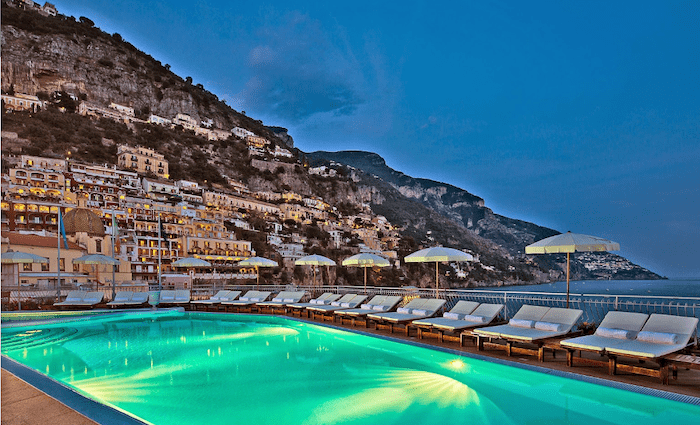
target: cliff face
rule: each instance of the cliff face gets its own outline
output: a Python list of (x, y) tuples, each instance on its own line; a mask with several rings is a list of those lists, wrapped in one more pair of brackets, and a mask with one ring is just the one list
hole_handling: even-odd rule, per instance
[[(424, 244), (438, 243), (466, 248), (479, 255), (481, 261), (486, 267), (483, 273), (487, 280), (516, 281), (546, 281), (564, 279), (566, 263), (561, 256), (524, 256), (524, 246), (561, 232), (531, 223), (498, 215), (485, 206), (483, 199), (455, 186), (435, 181), (408, 176), (387, 166), (383, 158), (374, 153), (354, 151), (334, 152), (318, 151), (306, 155), (316, 165), (338, 163), (352, 167), (361, 193), (371, 194), (363, 200), (370, 203), (374, 212), (385, 216), (393, 223), (404, 226), (404, 233), (411, 236), (418, 242)], [(573, 279), (659, 279), (659, 276), (616, 255), (608, 253), (585, 253), (573, 255), (571, 271)]]
[(483, 199), (455, 186), (426, 179), (415, 178), (406, 175), (387, 166), (383, 158), (373, 152), (346, 151), (342, 152), (313, 152), (308, 157), (319, 160), (334, 161), (360, 169), (366, 173), (377, 176), (390, 185), (406, 198), (414, 200), (467, 229), (475, 234), (493, 242), (504, 249), (511, 255), (517, 255), (523, 251), (523, 247), (536, 241), (560, 233), (555, 230), (546, 228), (530, 223), (501, 216), (486, 207)]
[(188, 114), (197, 120), (212, 119), (216, 128), (230, 130), (235, 126), (243, 127), (271, 140), (283, 143), (293, 142), (284, 130), (279, 136), (260, 122), (235, 111), (199, 84), (193, 85), (191, 79), (183, 79), (170, 71), (167, 64), (163, 64), (124, 41), (118, 34), (110, 35), (94, 27), (90, 21), (78, 22), (66, 16), (47, 17), (13, 8), (2, 7), (2, 89), (8, 91), (11, 84), (15, 91), (34, 95), (62, 91), (74, 94), (84, 100), (106, 106), (112, 102), (133, 107), (139, 117), (146, 120), (150, 114), (171, 118), (180, 113)]

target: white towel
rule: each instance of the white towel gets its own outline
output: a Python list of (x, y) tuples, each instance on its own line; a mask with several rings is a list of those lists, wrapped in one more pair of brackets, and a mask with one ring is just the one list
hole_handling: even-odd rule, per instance
[(293, 303), (295, 300), (291, 298), (286, 298), (282, 301), (285, 303)]
[(529, 328), (533, 328), (534, 324), (534, 321), (530, 320), (516, 319), (510, 319), (509, 324), (510, 325), (516, 327)]
[(411, 311), (410, 314), (414, 315), (425, 316), (427, 315), (427, 311), (425, 310), (419, 309), (415, 309)]
[(249, 301), (252, 302), (257, 302), (261, 301), (260, 298), (250, 298)]
[(632, 336), (632, 332), (627, 330), (599, 327), (594, 334), (605, 338), (626, 339), (630, 339)]
[(350, 307), (350, 303), (348, 302), (344, 302), (343, 304), (342, 302), (340, 306), (342, 307), (346, 307), (344, 308)]
[(384, 306), (378, 305), (376, 305), (372, 307), (372, 310), (377, 311), (384, 311)]
[(283, 299), (281, 298), (273, 298), (273, 300), (271, 301), (276, 302), (283, 302)]
[(548, 322), (541, 322), (539, 321), (535, 323), (534, 328), (540, 330), (552, 332), (560, 332), (563, 330), (564, 326), (563, 324), (552, 323)]
[(487, 322), (487, 318), (481, 316), (473, 315), (464, 315), (463, 320), (471, 322), (481, 323), (485, 323)]
[(411, 313), (411, 309), (403, 307), (396, 309), (397, 313), (404, 314), (409, 314)]
[(443, 314), (444, 319), (445, 318), (455, 320), (460, 320), (464, 319), (465, 315), (457, 313), (455, 313), (447, 312)]
[(330, 305), (335, 306), (340, 306), (341, 303), (337, 301), (335, 301), (330, 303), (332, 304)]
[(679, 335), (672, 333), (657, 332), (645, 331), (640, 331), (637, 336), (637, 340), (647, 342), (658, 344), (666, 344), (670, 345), (678, 343)]
[(361, 304), (361, 309), (373, 310), (372, 309), (373, 306), (369, 304), (365, 303), (363, 304)]

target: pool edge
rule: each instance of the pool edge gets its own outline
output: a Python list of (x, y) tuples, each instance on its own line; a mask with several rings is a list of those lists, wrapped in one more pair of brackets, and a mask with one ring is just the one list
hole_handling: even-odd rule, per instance
[(113, 407), (94, 400), (79, 393), (75, 390), (61, 383), (10, 358), (3, 354), (0, 358), (0, 367), (38, 390), (91, 420), (102, 425), (152, 425)]

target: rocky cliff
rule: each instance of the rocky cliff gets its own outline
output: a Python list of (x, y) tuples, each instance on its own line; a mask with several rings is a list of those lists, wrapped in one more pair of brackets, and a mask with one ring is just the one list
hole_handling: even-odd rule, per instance
[(291, 141), (289, 136), (278, 128), (276, 132), (266, 127), (259, 121), (233, 110), (200, 84), (194, 84), (189, 77), (183, 78), (171, 72), (168, 64), (163, 64), (122, 39), (119, 34), (108, 34), (95, 27), (89, 19), (76, 20), (62, 15), (53, 17), (6, 6), (3, 1), (2, 16), (2, 90), (9, 91), (11, 84), (15, 92), (37, 95), (46, 95), (56, 91), (65, 91), (83, 100), (106, 106), (112, 102), (133, 107), (139, 117), (145, 119), (151, 114), (171, 118), (180, 113), (188, 114), (198, 121), (212, 119), (216, 128), (230, 130), (235, 126), (246, 128), (266, 138), (284, 143)]
[[(405, 232), (423, 244), (440, 243), (450, 246), (461, 246), (480, 254), (480, 261), (486, 266), (484, 274), (493, 279), (524, 281), (545, 281), (565, 278), (565, 256), (524, 256), (524, 247), (539, 240), (561, 232), (531, 223), (498, 215), (486, 206), (483, 199), (455, 186), (426, 179), (414, 178), (389, 167), (381, 156), (370, 152), (353, 151), (331, 152), (319, 151), (306, 154), (313, 165), (329, 165), (337, 163), (352, 167), (361, 192), (371, 194), (371, 199), (365, 199), (376, 213), (384, 215), (391, 221), (404, 226)], [(571, 271), (573, 279), (659, 279), (658, 275), (614, 254), (606, 253), (586, 253), (573, 256)]]

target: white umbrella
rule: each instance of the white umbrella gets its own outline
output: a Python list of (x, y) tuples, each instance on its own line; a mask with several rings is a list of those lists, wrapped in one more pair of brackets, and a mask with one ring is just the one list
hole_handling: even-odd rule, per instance
[(171, 267), (182, 267), (186, 268), (188, 267), (192, 268), (205, 267), (211, 267), (211, 263), (207, 261), (198, 258), (192, 257), (187, 257), (180, 259), (171, 263)]
[(443, 247), (433, 247), (420, 250), (405, 257), (404, 260), (407, 262), (435, 262), (436, 278), (436, 298), (438, 295), (439, 274), (438, 267), (438, 262), (449, 262), (472, 261), (474, 260), (473, 256), (460, 250)]
[[(73, 264), (103, 265), (107, 265), (118, 266), (120, 263), (120, 261), (111, 257), (100, 254), (90, 254), (74, 259)], [(113, 273), (112, 286), (112, 296), (114, 299), (115, 293), (115, 286), (114, 275)], [(96, 275), (99, 283), (99, 269)]]
[(119, 265), (120, 261), (115, 259), (111, 257), (100, 254), (90, 254), (71, 260), (75, 264), (101, 265)]
[(249, 267), (254, 266), (256, 270), (257, 279), (256, 283), (256, 287), (259, 286), (259, 267), (277, 267), (278, 263), (275, 261), (261, 257), (252, 257), (247, 259), (243, 260), (238, 263), (239, 266), (247, 266)]
[(345, 266), (362, 267), (364, 270), (364, 289), (366, 293), (367, 277), (367, 267), (385, 267), (390, 266), (390, 262), (383, 257), (374, 254), (366, 253), (361, 253), (353, 256), (349, 257), (342, 261), (342, 265)]
[(568, 232), (566, 233), (552, 236), (536, 242), (525, 247), (526, 254), (567, 253), (567, 268), (566, 272), (567, 282), (567, 309), (569, 305), (570, 264), (570, 254), (576, 252), (599, 252), (619, 250), (620, 246), (619, 243), (597, 237)]
[(8, 249), (8, 251), (1, 254), (1, 263), (6, 264), (33, 263), (47, 263), (50, 261), (46, 258), (30, 253), (15, 251)]
[(309, 265), (313, 266), (314, 278), (314, 286), (316, 283), (316, 266), (334, 266), (337, 264), (333, 260), (323, 256), (319, 255), (309, 255), (299, 259), (295, 261), (295, 265)]
[[(47, 258), (39, 256), (35, 254), (16, 251), (8, 248), (8, 250), (0, 255), (0, 260), (2, 264), (13, 264), (13, 275), (18, 277), (18, 270), (15, 264), (38, 263), (48, 263), (49, 261)], [(18, 309), (21, 310), (21, 295), (19, 292), (19, 279), (15, 283), (18, 289)]]

